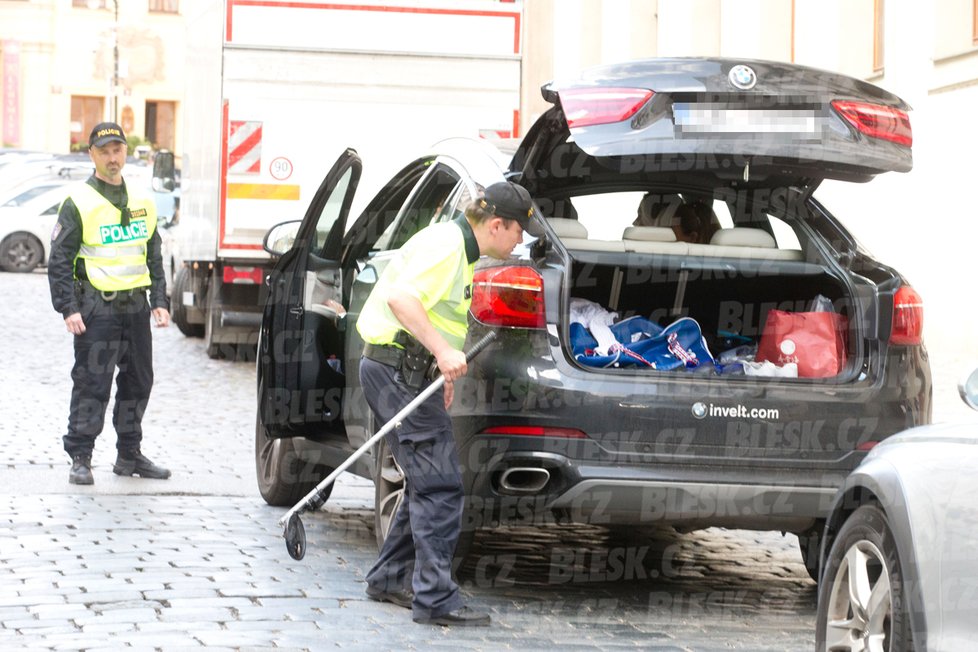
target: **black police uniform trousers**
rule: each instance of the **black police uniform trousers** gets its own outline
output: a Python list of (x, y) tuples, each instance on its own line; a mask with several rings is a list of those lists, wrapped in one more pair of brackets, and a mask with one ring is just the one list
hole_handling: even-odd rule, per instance
[(152, 353), (152, 338), (150, 326), (150, 309), (145, 289), (117, 293), (113, 300), (107, 301), (99, 291), (85, 283), (79, 285), (80, 313), (87, 329), (83, 334), (74, 336), (74, 364), (71, 374), (73, 385), (70, 403), (68, 431), (63, 439), (65, 451), (70, 455), (91, 454), (97, 437), (103, 428), (106, 409), (110, 398), (112, 381), (117, 367), (116, 390), (112, 419), (117, 435), (117, 450), (122, 451), (139, 450), (142, 437), (141, 422), (149, 398), (153, 382)]
[[(379, 591), (394, 591), (412, 588), (414, 593), (413, 618), (435, 618), (464, 606), (458, 588), (451, 575), (452, 560), (460, 531), (464, 494), (459, 461), (450, 417), (445, 408), (443, 392), (435, 392), (384, 438), (405, 477), (404, 499), (394, 517), (376, 563), (366, 576), (367, 583)], [(406, 386), (401, 375), (392, 367), (367, 358), (361, 358), (360, 378), (366, 399), (380, 426), (386, 423), (414, 398), (419, 392)]]

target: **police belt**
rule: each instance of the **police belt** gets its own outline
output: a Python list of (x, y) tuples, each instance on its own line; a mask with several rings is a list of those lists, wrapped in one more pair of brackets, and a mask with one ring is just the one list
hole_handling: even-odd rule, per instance
[(145, 297), (145, 293), (149, 288), (146, 286), (122, 290), (112, 291), (105, 291), (97, 289), (88, 280), (79, 280), (75, 282), (81, 293), (86, 294), (93, 294), (99, 297), (106, 302), (111, 302), (119, 299), (123, 301), (129, 301), (137, 296), (141, 295)]
[(401, 330), (394, 336), (394, 341), (403, 348), (389, 344), (375, 344), (365, 343), (363, 355), (372, 360), (392, 367), (401, 373), (403, 384), (415, 390), (420, 389), (426, 380), (432, 379), (437, 368), (434, 361), (434, 356), (415, 338), (405, 331)]
[(363, 356), (379, 363), (399, 369), (402, 365), (405, 353), (403, 349), (391, 344), (378, 344), (364, 343)]

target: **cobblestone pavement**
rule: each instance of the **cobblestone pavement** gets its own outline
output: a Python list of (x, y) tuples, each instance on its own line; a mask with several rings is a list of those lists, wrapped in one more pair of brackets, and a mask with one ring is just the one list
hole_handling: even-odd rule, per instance
[(144, 422), (144, 453), (174, 470), (168, 482), (113, 476), (114, 436), (110, 427), (95, 446), (95, 486), (79, 487), (67, 485), (68, 460), (61, 447), (70, 389), (71, 340), (49, 303), (44, 274), (0, 274), (0, 334), (5, 353), (0, 362), (0, 415), (0, 649), (177, 649), (197, 647), (236, 649), (415, 649), (612, 650), (616, 649), (793, 651), (813, 648), (815, 586), (803, 569), (794, 536), (716, 529), (680, 535), (672, 530), (613, 532), (597, 527), (512, 528), (481, 532), (460, 578), (469, 603), (493, 613), (493, 627), (465, 630), (413, 625), (406, 610), (365, 600), (363, 578), (375, 556), (371, 484), (348, 474), (340, 479), (323, 511), (304, 516), (310, 551), (301, 563), (288, 558), (277, 522), (284, 510), (264, 505), (253, 480), (254, 365), (207, 360), (201, 341), (184, 338), (176, 328), (154, 330), (156, 385)]

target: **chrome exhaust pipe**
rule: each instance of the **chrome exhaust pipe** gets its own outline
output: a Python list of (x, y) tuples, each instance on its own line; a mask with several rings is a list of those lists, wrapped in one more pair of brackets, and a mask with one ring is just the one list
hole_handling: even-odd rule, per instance
[(550, 479), (550, 473), (547, 469), (536, 467), (513, 467), (504, 471), (499, 480), (499, 487), (501, 492), (515, 494), (527, 494), (538, 493), (546, 486)]

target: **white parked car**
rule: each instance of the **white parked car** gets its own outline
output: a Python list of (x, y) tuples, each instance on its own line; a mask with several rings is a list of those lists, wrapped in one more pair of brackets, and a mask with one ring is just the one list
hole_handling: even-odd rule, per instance
[[(75, 180), (44, 181), (4, 200), (0, 196), (0, 270), (11, 272), (29, 272), (39, 266), (46, 265), (50, 252), (50, 236), (57, 219), (58, 209), (70, 190)], [(172, 223), (175, 203), (173, 196), (153, 192), (149, 186), (149, 176), (137, 174), (132, 175), (124, 174), (130, 187), (142, 187), (144, 192), (152, 193), (157, 202), (160, 232), (164, 239), (164, 249), (166, 254), (168, 243), (166, 228)], [(172, 281), (172, 260), (166, 267), (168, 285)], [(165, 261), (169, 260), (168, 253)]]
[(40, 265), (46, 265), (50, 252), (51, 233), (57, 220), (59, 206), (67, 195), (71, 186), (70, 182), (64, 182), (16, 204), (0, 206), (0, 269), (9, 272), (30, 272)]

